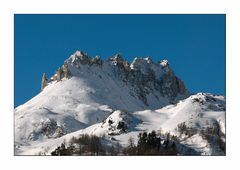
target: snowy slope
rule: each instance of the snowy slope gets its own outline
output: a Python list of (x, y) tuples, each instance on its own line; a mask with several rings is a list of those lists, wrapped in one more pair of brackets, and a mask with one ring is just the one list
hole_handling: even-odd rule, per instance
[[(131, 135), (137, 142), (137, 136), (139, 132), (144, 131), (151, 132), (152, 130), (164, 132), (169, 132), (173, 135), (177, 136), (181, 139), (181, 143), (195, 150), (200, 154), (205, 155), (214, 155), (225, 154), (217, 148), (213, 148), (212, 144), (203, 137), (205, 137), (203, 133), (206, 129), (214, 127), (219, 130), (218, 135), (219, 133), (223, 137), (223, 141), (225, 141), (225, 98), (222, 96), (216, 96), (211, 94), (205, 93), (197, 93), (199, 94), (193, 95), (186, 99), (181, 101), (174, 105), (170, 105), (160, 109), (156, 110), (148, 110), (136, 112), (132, 113), (132, 117), (139, 122), (135, 127), (130, 126), (128, 133), (120, 135), (114, 136), (114, 138), (119, 139), (123, 144), (127, 144), (127, 142)], [(90, 131), (88, 130), (92, 128), (87, 128), (87, 133), (92, 133), (97, 135), (106, 134), (107, 129), (99, 125), (98, 129), (95, 128)], [(190, 134), (181, 133), (178, 126), (184, 123), (189, 130), (185, 132)], [(104, 133), (99, 131), (104, 131)]]
[[(209, 127), (214, 127), (219, 124), (219, 130), (222, 134), (223, 139), (225, 142), (225, 98), (222, 96), (216, 96), (204, 93), (197, 93), (199, 94), (193, 95), (186, 99), (181, 101), (174, 105), (170, 105), (157, 110), (148, 110), (129, 113), (125, 111), (118, 110), (114, 112), (101, 122), (75, 132), (56, 139), (49, 139), (42, 142), (33, 143), (29, 146), (20, 147), (17, 154), (36, 154), (43, 153), (48, 154), (56, 148), (56, 145), (60, 145), (64, 141), (69, 141), (73, 136), (77, 137), (82, 134), (88, 134), (100, 136), (105, 136), (106, 139), (113, 143), (119, 142), (125, 148), (128, 144), (129, 137), (132, 137), (136, 144), (138, 134), (143, 131), (150, 132), (154, 130), (162, 133), (169, 132), (179, 137), (180, 141), (178, 148), (184, 154), (189, 155), (193, 154), (192, 151), (200, 155), (224, 155), (223, 151), (216, 147), (203, 136), (202, 131)], [(190, 128), (191, 128), (192, 135), (181, 134), (177, 126), (182, 123), (184, 123)], [(120, 122), (124, 122), (124, 126), (119, 127)]]

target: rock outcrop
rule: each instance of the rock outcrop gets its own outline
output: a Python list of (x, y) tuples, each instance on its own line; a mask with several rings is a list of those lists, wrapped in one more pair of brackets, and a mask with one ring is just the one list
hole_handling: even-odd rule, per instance
[(47, 84), (47, 78), (45, 73), (43, 73), (41, 81), (41, 91), (44, 89)]

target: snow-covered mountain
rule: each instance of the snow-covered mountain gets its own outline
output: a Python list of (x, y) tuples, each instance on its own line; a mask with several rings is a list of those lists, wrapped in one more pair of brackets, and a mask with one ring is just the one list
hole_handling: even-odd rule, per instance
[[(167, 132), (177, 136), (180, 140), (178, 148), (184, 154), (189, 154), (224, 155), (224, 151), (207, 138), (205, 133), (212, 128), (216, 130), (221, 141), (225, 143), (225, 98), (222, 96), (216, 96), (211, 94), (201, 93), (190, 96), (183, 82), (177, 77), (171, 69), (167, 60), (160, 61), (155, 64), (150, 57), (144, 58), (135, 58), (132, 63), (128, 63), (118, 54), (103, 62), (97, 55), (94, 59), (83, 52), (77, 51), (66, 60), (53, 76), (48, 79), (44, 73), (42, 80), (42, 91), (36, 96), (24, 104), (15, 109), (15, 154), (25, 154), (29, 155), (42, 153), (49, 154), (59, 145), (64, 141), (68, 141), (71, 137), (83, 134), (93, 134), (99, 136), (104, 136), (105, 140), (113, 144), (117, 141), (126, 148), (129, 137), (134, 138), (136, 143), (139, 132), (145, 131), (149, 132), (153, 130)], [(191, 153), (185, 148), (192, 148)]]

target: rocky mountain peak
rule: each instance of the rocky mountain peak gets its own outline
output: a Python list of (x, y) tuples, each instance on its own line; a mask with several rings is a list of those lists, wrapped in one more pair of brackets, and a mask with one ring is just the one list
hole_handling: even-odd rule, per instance
[(123, 56), (122, 58), (121, 54), (117, 53), (119, 54), (114, 55), (114, 56), (109, 58), (109, 62), (110, 60), (112, 64), (116, 66), (122, 66), (124, 61)]
[(88, 56), (87, 53), (81, 51), (77, 51), (72, 55), (71, 55), (69, 59), (66, 60), (66, 62), (71, 63), (77, 66), (78, 68), (81, 64), (86, 65), (84, 64), (89, 64), (91, 60), (91, 57)]
[(87, 56), (87, 53), (83, 52), (84, 51), (79, 51), (77, 50), (74, 54), (75, 56), (81, 58)]
[(152, 64), (153, 62), (150, 56), (146, 57), (145, 60), (146, 60), (148, 64)]
[[(154, 94), (159, 101), (159, 98), (166, 98), (172, 103), (176, 102), (179, 98), (186, 98), (189, 94), (184, 84), (174, 73), (169, 66), (169, 62), (167, 60), (163, 60), (155, 63), (153, 61), (149, 56), (145, 58), (140, 57), (133, 60), (131, 64), (127, 61), (123, 59), (122, 55), (118, 53), (105, 61), (101, 60), (100, 56), (92, 57), (88, 56), (87, 53), (81, 51), (77, 51), (72, 55), (70, 56), (51, 78), (48, 82), (49, 84), (53, 81), (59, 81), (64, 78), (68, 79), (72, 77), (80, 77), (90, 76), (89, 79), (96, 74), (96, 69), (99, 75), (97, 77), (102, 77), (106, 74), (111, 77), (112, 80), (117, 81), (116, 83), (124, 82), (124, 86), (125, 86), (129, 89), (132, 96), (141, 100), (145, 105), (149, 106), (148, 95)], [(46, 82), (43, 87), (47, 86)]]

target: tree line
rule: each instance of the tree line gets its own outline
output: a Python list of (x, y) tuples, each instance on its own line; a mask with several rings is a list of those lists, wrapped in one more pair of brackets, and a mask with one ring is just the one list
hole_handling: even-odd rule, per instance
[(154, 131), (148, 133), (147, 132), (139, 133), (138, 138), (136, 146), (134, 140), (131, 136), (129, 139), (127, 148), (122, 148), (122, 146), (117, 142), (111, 146), (103, 145), (104, 138), (93, 135), (84, 134), (77, 138), (73, 136), (67, 145), (65, 141), (53, 151), (51, 153), (52, 156), (56, 156), (85, 155), (83, 156), (92, 155), (96, 156), (101, 155), (113, 155), (111, 156), (120, 155), (177, 155), (179, 154), (176, 148), (176, 146), (173, 135), (172, 137), (169, 133), (162, 137)]
[(149, 133), (146, 132), (140, 133), (139, 132), (138, 139), (136, 146), (134, 143), (134, 139), (132, 138), (129, 139), (127, 148), (125, 148), (124, 153), (126, 155), (177, 155), (179, 154), (176, 148), (176, 144), (175, 141), (171, 140), (175, 138), (175, 136), (171, 136), (168, 132), (165, 137), (161, 137), (161, 135), (155, 133), (157, 132), (153, 131)]

